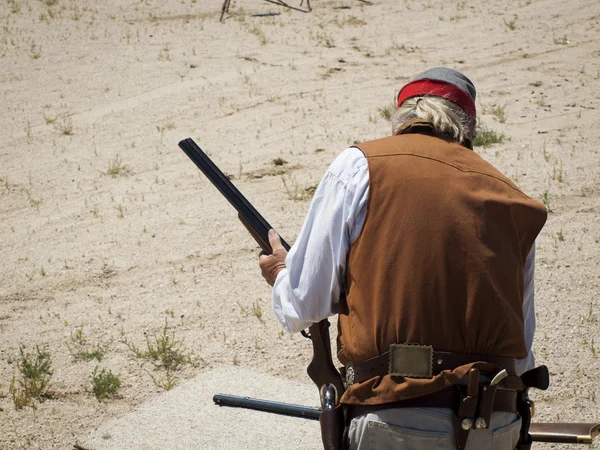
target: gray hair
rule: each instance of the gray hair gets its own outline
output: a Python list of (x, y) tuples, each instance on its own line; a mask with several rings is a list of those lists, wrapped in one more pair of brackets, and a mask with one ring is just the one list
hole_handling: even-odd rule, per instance
[(466, 140), (471, 141), (475, 138), (476, 132), (476, 119), (469, 115), (461, 108), (452, 102), (441, 97), (431, 96), (424, 96), (410, 98), (404, 101), (400, 107), (395, 111), (391, 118), (393, 135), (396, 135), (403, 124), (410, 119), (420, 118), (431, 122), (437, 135), (449, 137), (463, 144)]

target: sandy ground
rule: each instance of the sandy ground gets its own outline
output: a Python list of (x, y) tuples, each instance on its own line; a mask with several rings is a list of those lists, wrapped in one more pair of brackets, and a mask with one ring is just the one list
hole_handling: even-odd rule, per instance
[[(305, 14), (255, 0), (238, 0), (220, 24), (220, 1), (8, 0), (0, 7), (0, 448), (71, 448), (82, 431), (91, 430), (165, 394), (166, 371), (134, 355), (132, 345), (143, 351), (165, 332), (186, 360), (171, 376), (182, 382), (222, 366), (237, 366), (293, 381), (306, 381), (305, 368), (313, 352), (303, 337), (284, 335), (270, 310), (270, 293), (256, 266), (257, 249), (229, 206), (176, 145), (181, 138), (193, 137), (288, 241), (293, 242), (309, 205), (310, 193), (337, 154), (352, 143), (387, 135), (391, 126), (381, 115), (405, 80), (432, 66), (445, 65), (467, 73), (477, 85), (480, 123), (505, 136), (504, 142), (477, 150), (536, 199), (545, 200), (552, 213), (538, 241), (536, 282), (538, 331), (534, 345), (537, 361), (551, 367), (552, 389), (536, 395), (538, 420), (587, 421), (600, 418), (600, 268), (600, 153), (600, 4), (595, 0), (534, 0), (481, 2), (313, 0), (313, 13)], [(19, 347), (30, 353), (38, 345), (51, 355), (53, 374), (47, 400), (16, 411), (9, 391), (12, 377), (19, 381)], [(114, 397), (99, 403), (91, 392), (94, 369), (118, 373), (122, 384)], [(77, 361), (75, 355), (100, 350), (101, 360)]]
[(319, 421), (285, 416), (247, 409), (215, 406), (212, 399), (215, 393), (257, 398), (296, 404), (305, 402), (307, 398), (315, 399), (316, 387), (310, 382), (295, 381), (262, 373), (258, 370), (237, 366), (229, 366), (207, 371), (144, 403), (131, 412), (104, 423), (98, 428), (78, 435), (77, 439), (82, 447), (99, 450), (146, 449), (263, 449), (322, 450)]

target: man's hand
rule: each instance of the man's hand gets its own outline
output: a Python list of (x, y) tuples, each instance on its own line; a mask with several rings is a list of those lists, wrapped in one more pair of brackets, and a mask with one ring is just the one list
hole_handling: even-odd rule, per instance
[(287, 252), (282, 245), (280, 237), (272, 228), (268, 235), (271, 248), (272, 248), (272, 254), (268, 255), (263, 252), (259, 255), (259, 264), (263, 276), (269, 285), (273, 286), (279, 272), (285, 268), (285, 259), (287, 255)]

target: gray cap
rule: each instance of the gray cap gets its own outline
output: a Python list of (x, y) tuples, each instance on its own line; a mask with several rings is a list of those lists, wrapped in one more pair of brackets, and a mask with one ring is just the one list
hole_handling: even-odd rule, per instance
[(475, 104), (476, 94), (476, 90), (474, 85), (471, 80), (461, 73), (452, 69), (440, 67), (436, 67), (423, 72), (401, 89), (398, 95), (397, 106), (400, 106), (406, 99), (418, 96), (436, 96), (444, 98), (458, 105), (471, 116), (476, 117), (476, 108)]
[(476, 88), (470, 79), (463, 74), (452, 69), (440, 67), (436, 67), (426, 71), (417, 76), (413, 81), (426, 79), (446, 82), (455, 86), (467, 93), (473, 102), (475, 102), (476, 96)]

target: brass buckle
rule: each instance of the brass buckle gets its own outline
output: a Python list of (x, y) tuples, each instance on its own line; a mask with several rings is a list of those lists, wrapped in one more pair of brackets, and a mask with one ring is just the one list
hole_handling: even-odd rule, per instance
[(389, 352), (389, 375), (394, 376), (417, 378), (432, 378), (433, 374), (433, 347), (428, 345), (408, 344), (391, 344)]

